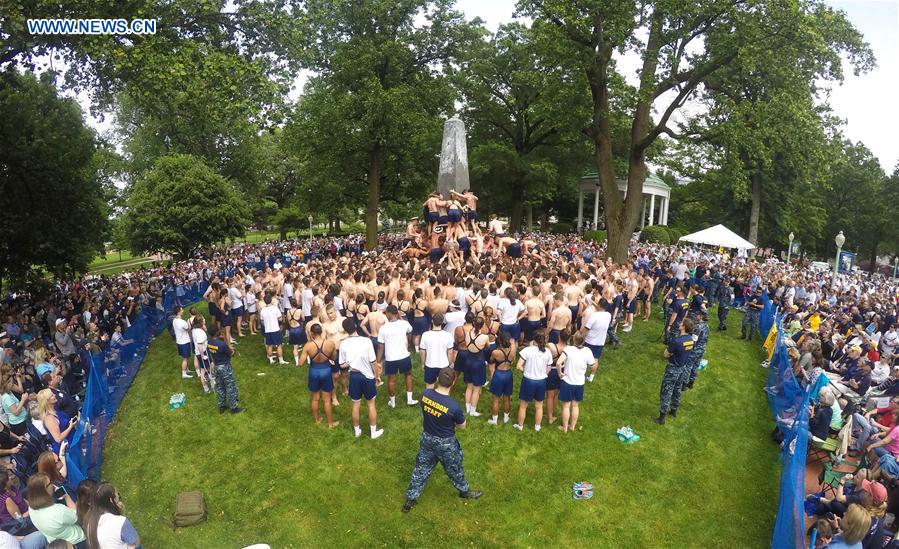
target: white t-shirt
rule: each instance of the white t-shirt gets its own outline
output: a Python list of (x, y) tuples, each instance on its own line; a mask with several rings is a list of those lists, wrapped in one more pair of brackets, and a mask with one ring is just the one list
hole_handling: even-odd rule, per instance
[(541, 352), (537, 346), (528, 346), (520, 352), (520, 357), (525, 360), (523, 376), (532, 380), (541, 380), (547, 378), (548, 374), (547, 369), (553, 360), (551, 352), (547, 349)]
[(292, 283), (284, 283), (282, 288), (281, 303), (281, 308), (285, 310), (291, 308), (290, 300), (293, 296), (294, 290)]
[(445, 314), (445, 324), (443, 330), (451, 334), (453, 334), (456, 327), (463, 325), (465, 321), (465, 314), (461, 311), (450, 311)]
[(411, 325), (404, 319), (393, 320), (386, 323), (380, 328), (377, 339), (380, 344), (384, 344), (384, 353), (383, 357), (385, 361), (394, 361), (404, 359), (410, 356), (408, 348), (408, 336), (412, 331)]
[(518, 323), (518, 315), (525, 307), (521, 300), (516, 299), (514, 306), (508, 298), (501, 298), (497, 306), (500, 313), (500, 323), (506, 325), (513, 325)]
[(570, 385), (585, 385), (586, 370), (595, 362), (592, 351), (586, 347), (578, 348), (574, 346), (567, 346), (564, 351), (566, 357), (564, 365), (564, 374), (561, 379)]
[(228, 292), (231, 298), (231, 305), (232, 309), (243, 307), (244, 303), (242, 294), (238, 289), (231, 287), (233, 288), (229, 288)]
[(472, 293), (470, 291), (463, 288), (457, 288), (455, 294), (455, 298), (457, 302), (458, 302), (463, 313), (467, 313), (468, 309), (468, 306), (466, 298)]
[(370, 338), (361, 336), (351, 336), (340, 342), (339, 349), (339, 364), (347, 364), (351, 370), (355, 370), (361, 373), (368, 379), (374, 379), (374, 372), (372, 368), (372, 364), (376, 359), (374, 348)]
[(605, 310), (594, 311), (589, 317), (584, 326), (587, 330), (585, 338), (585, 342), (591, 345), (600, 346), (605, 345), (607, 334), (611, 321), (611, 314)]
[(255, 294), (248, 292), (245, 297), (244, 300), (246, 304), (246, 309), (248, 313), (253, 313), (257, 311), (257, 300)]
[(430, 330), (422, 334), (419, 345), (419, 349), (426, 352), (425, 359), (425, 367), (441, 369), (449, 365), (448, 351), (453, 348), (454, 342), (453, 335), (443, 330)]
[(263, 333), (272, 333), (280, 331), (280, 321), (282, 314), (278, 307), (273, 304), (271, 304), (262, 308), (259, 315), (263, 325)]
[(304, 316), (311, 316), (312, 312), (312, 306), (314, 298), (314, 294), (310, 288), (304, 288), (301, 293), (301, 308)]
[(208, 337), (205, 331), (200, 328), (195, 328), (191, 330), (191, 335), (193, 340), (195, 356), (203, 356), (206, 354), (207, 348)]
[(191, 342), (189, 323), (185, 320), (177, 317), (173, 319), (173, 328), (175, 336), (175, 340), (178, 345), (186, 344)]

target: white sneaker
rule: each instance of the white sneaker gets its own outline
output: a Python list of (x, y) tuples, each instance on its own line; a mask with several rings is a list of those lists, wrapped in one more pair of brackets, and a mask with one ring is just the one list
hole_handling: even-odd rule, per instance
[(271, 364), (275, 364), (275, 358), (271, 356), (270, 356), (266, 358), (268, 358), (268, 362)]
[(182, 371), (182, 379), (186, 379), (193, 378), (193, 375), (185, 371)]
[(388, 407), (393, 408), (395, 408), (395, 399), (394, 397), (390, 397), (388, 401)]
[(504, 412), (504, 417), (503, 422), (504, 424), (508, 424), (510, 420), (510, 418), (509, 414), (505, 414)]
[(408, 406), (412, 406), (417, 405), (419, 401), (414, 399), (410, 400), (407, 400), (407, 404)]
[(516, 423), (517, 424), (513, 424), (513, 428), (514, 428), (517, 430), (522, 431), (523, 429), (524, 428), (520, 425)]
[(354, 429), (354, 436), (357, 438), (361, 437), (361, 432), (362, 434), (361, 428), (357, 427), (355, 428)]
[(289, 364), (288, 362), (283, 360), (284, 359), (279, 359), (278, 361), (280, 365), (285, 365)]
[(594, 378), (594, 374), (590, 374), (592, 375), (587, 376), (587, 381), (592, 382), (593, 382)]
[(541, 429), (541, 425), (535, 425), (535, 431), (539, 432)]
[(376, 439), (383, 435), (384, 431), (384, 429), (379, 429), (377, 430), (376, 430), (371, 433), (371, 437), (372, 439)]
[(498, 425), (498, 420), (496, 416), (491, 417), (493, 418), (487, 420), (487, 423), (491, 425)]
[(469, 414), (470, 416), (475, 417), (480, 417), (481, 415), (480, 413), (476, 411), (476, 408), (472, 408)]

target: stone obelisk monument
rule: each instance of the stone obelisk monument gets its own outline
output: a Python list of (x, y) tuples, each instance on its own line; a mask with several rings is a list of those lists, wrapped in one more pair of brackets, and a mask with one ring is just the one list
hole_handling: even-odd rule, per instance
[(443, 134), (438, 180), (438, 191), (444, 199), (449, 199), (451, 189), (461, 193), (470, 189), (467, 156), (466, 134), (464, 124), (458, 117), (454, 116), (445, 122)]

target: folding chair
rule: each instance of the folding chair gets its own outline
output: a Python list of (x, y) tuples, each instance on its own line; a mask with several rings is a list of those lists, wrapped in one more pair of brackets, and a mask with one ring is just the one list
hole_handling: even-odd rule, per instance
[(822, 471), (819, 476), (820, 489), (826, 496), (828, 493), (835, 494), (836, 490), (844, 476), (848, 474), (853, 474), (859, 469), (858, 464), (850, 462), (844, 460), (832, 459), (832, 461), (824, 462)]
[(810, 439), (810, 446), (807, 461), (807, 465), (815, 465), (832, 459), (831, 455), (835, 453), (838, 448), (840, 443), (838, 439), (834, 438), (829, 438), (825, 440), (812, 436)]

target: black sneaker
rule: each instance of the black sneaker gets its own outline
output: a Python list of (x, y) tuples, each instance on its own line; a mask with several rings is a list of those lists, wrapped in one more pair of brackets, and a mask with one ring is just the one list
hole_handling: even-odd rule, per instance
[(236, 407), (238, 408), (232, 408), (231, 411), (232, 414), (238, 414), (242, 413), (246, 411), (246, 409), (241, 407)]
[(686, 386), (685, 385), (686, 389), (692, 389), (694, 386), (694, 382), (689, 382)]
[(408, 513), (416, 503), (418, 501), (410, 499), (407, 499), (402, 508), (402, 512), (404, 513)]
[(664, 425), (665, 423), (665, 415), (661, 413), (658, 417), (653, 419), (653, 421), (660, 425)]
[(459, 494), (460, 498), (467, 499), (477, 499), (484, 495), (482, 491), (469, 490), (464, 492), (460, 491)]
[(668, 415), (672, 417), (676, 417), (676, 412), (678, 411), (671, 409), (668, 413)]
[(222, 414), (226, 411), (226, 407), (224, 406), (220, 406), (219, 409), (219, 413)]

